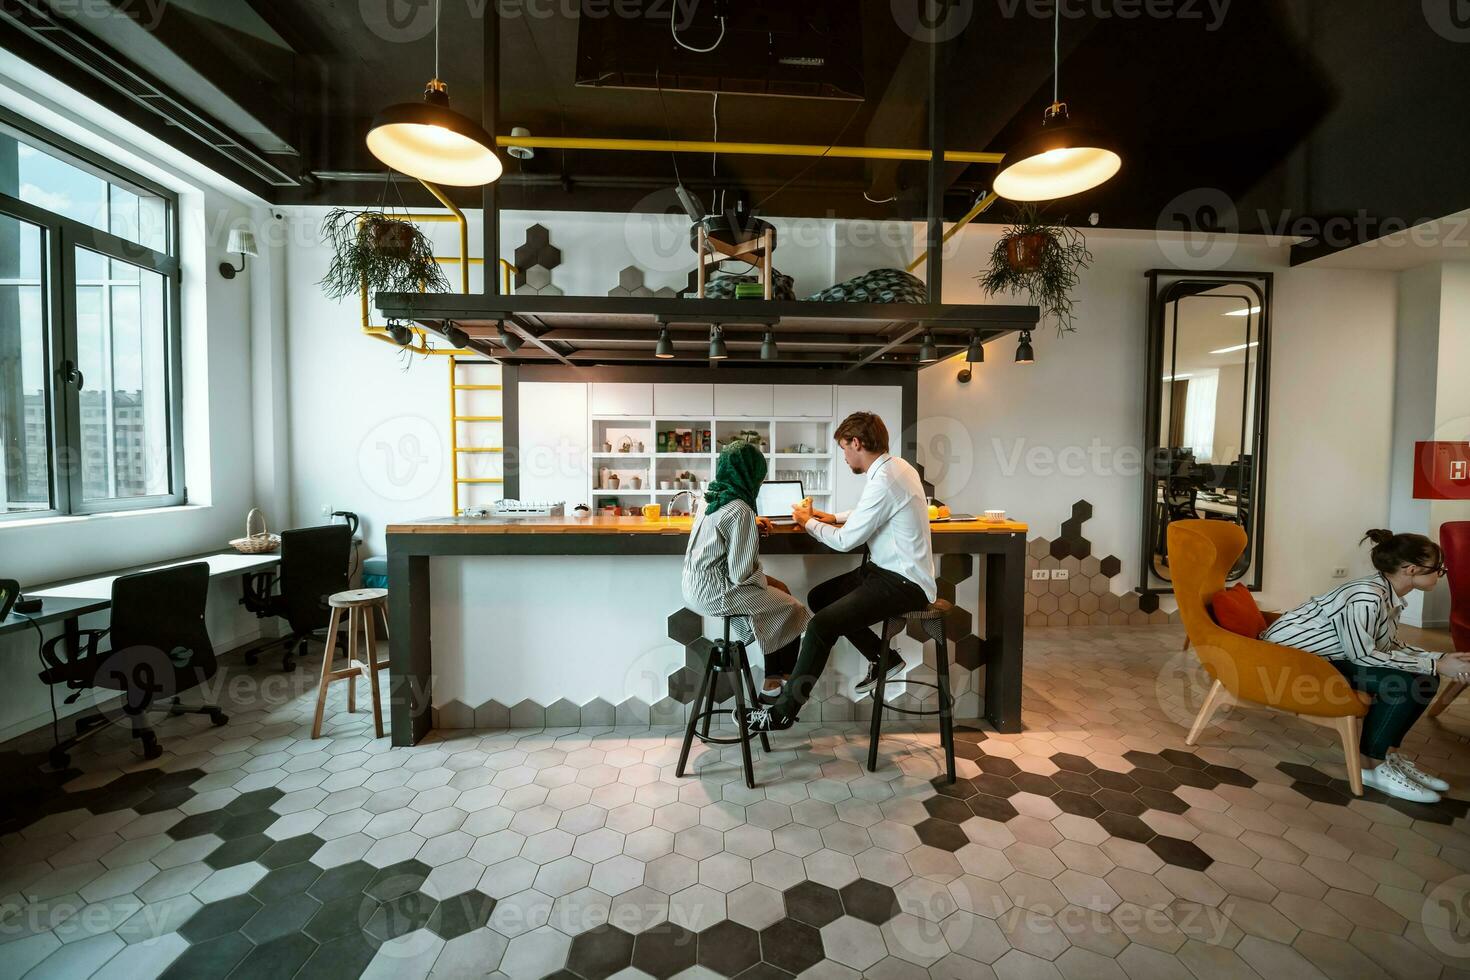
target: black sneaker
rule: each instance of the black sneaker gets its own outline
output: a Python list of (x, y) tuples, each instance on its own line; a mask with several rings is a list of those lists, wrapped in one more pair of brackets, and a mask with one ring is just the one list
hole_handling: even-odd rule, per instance
[[(869, 661), (867, 672), (856, 686), (856, 693), (861, 695), (870, 693), (876, 686), (878, 679), (878, 661)], [(902, 673), (904, 666), (904, 659), (891, 649), (883, 654), (883, 662), (887, 665), (886, 676), (890, 680)]]
[(793, 726), (796, 718), (787, 716), (770, 707), (754, 707), (745, 709), (745, 719), (747, 730), (753, 733), (760, 733), (785, 730)]
[(769, 705), (776, 703), (784, 692), (789, 681), (782, 681), (776, 689), (772, 690), (768, 690), (763, 687), (758, 693), (757, 698), (758, 702), (762, 704)]

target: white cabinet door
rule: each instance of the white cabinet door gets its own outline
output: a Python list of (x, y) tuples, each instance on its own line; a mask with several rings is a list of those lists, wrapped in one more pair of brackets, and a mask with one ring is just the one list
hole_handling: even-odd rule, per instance
[(604, 383), (592, 382), (591, 387), (591, 414), (596, 415), (615, 415), (646, 416), (653, 414), (653, 385), (649, 383)]
[[(835, 418), (839, 421), (855, 411), (873, 412), (881, 418), (889, 434), (890, 452), (895, 455), (902, 455), (902, 389), (898, 386), (835, 386), (836, 413)], [(854, 474), (838, 459), (831, 511), (838, 512), (849, 509), (856, 503), (864, 486), (865, 476)], [(834, 452), (841, 451), (834, 446)]]
[(706, 419), (714, 414), (714, 384), (655, 383), (653, 392), (654, 414), (663, 418), (680, 417), (697, 417)]
[(833, 407), (833, 391), (831, 385), (775, 385), (774, 390), (774, 415), (778, 417), (815, 417), (826, 418), (831, 416)]
[(584, 383), (527, 382), (519, 385), (520, 445), (520, 499), (538, 501), (565, 501), (567, 515), (571, 516), (576, 503), (592, 503), (586, 499), (591, 467), (588, 442), (588, 385)]
[(717, 384), (714, 388), (714, 402), (715, 414), (719, 416), (747, 416), (752, 417), (771, 416), (773, 408), (773, 386), (768, 384)]

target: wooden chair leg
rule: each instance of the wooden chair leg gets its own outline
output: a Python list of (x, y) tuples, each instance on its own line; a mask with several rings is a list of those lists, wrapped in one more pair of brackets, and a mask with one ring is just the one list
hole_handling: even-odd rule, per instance
[(1466, 682), (1451, 681), (1442, 684), (1436, 697), (1427, 710), (1427, 716), (1433, 718), (1442, 713), (1466, 688)]
[(328, 630), (328, 641), (323, 654), (319, 687), (311, 738), (316, 739), (320, 737), (324, 713), (324, 708), (331, 676), (336, 643), (334, 638), (340, 626), (341, 610), (333, 607), (330, 614)]
[(1187, 651), (1190, 647), (1191, 643), (1190, 639), (1187, 634), (1184, 639), (1181, 647), (1181, 651)]
[(1190, 730), (1185, 740), (1186, 744), (1192, 746), (1196, 744), (1201, 733), (1213, 714), (1223, 691), (1223, 685), (1219, 680), (1215, 680), (1212, 685)]
[[(348, 613), (348, 626), (349, 644), (347, 669), (352, 670), (357, 669), (360, 663), (361, 624), (363, 619), (362, 612), (359, 608), (349, 608)], [(356, 712), (356, 673), (348, 676), (348, 713)]]
[(1350, 716), (1335, 719), (1335, 724), (1342, 742), (1349, 784), (1354, 795), (1361, 797), (1363, 793), (1361, 756), (1359, 747), (1360, 735), (1360, 719)]
[(367, 660), (365, 665), (371, 694), (375, 733), (375, 737), (380, 738), (384, 737), (384, 728), (381, 705), (376, 652), (375, 617), (373, 607), (363, 607), (363, 623)]

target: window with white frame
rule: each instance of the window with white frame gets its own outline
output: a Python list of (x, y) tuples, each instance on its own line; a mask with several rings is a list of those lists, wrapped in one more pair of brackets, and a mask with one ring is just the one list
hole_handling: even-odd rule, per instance
[(176, 199), (169, 193), (5, 115), (0, 117), (0, 519), (91, 513), (183, 503), (179, 301), (180, 270), (176, 252)]

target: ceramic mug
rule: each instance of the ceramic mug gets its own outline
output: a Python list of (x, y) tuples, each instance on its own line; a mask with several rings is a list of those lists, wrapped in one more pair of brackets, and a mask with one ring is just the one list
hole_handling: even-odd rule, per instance
[(661, 505), (657, 503), (653, 503), (642, 506), (642, 514), (645, 520), (658, 520), (661, 516)]
[(667, 491), (672, 489), (672, 485), (671, 481), (665, 480), (660, 481), (659, 488), (662, 490)]

